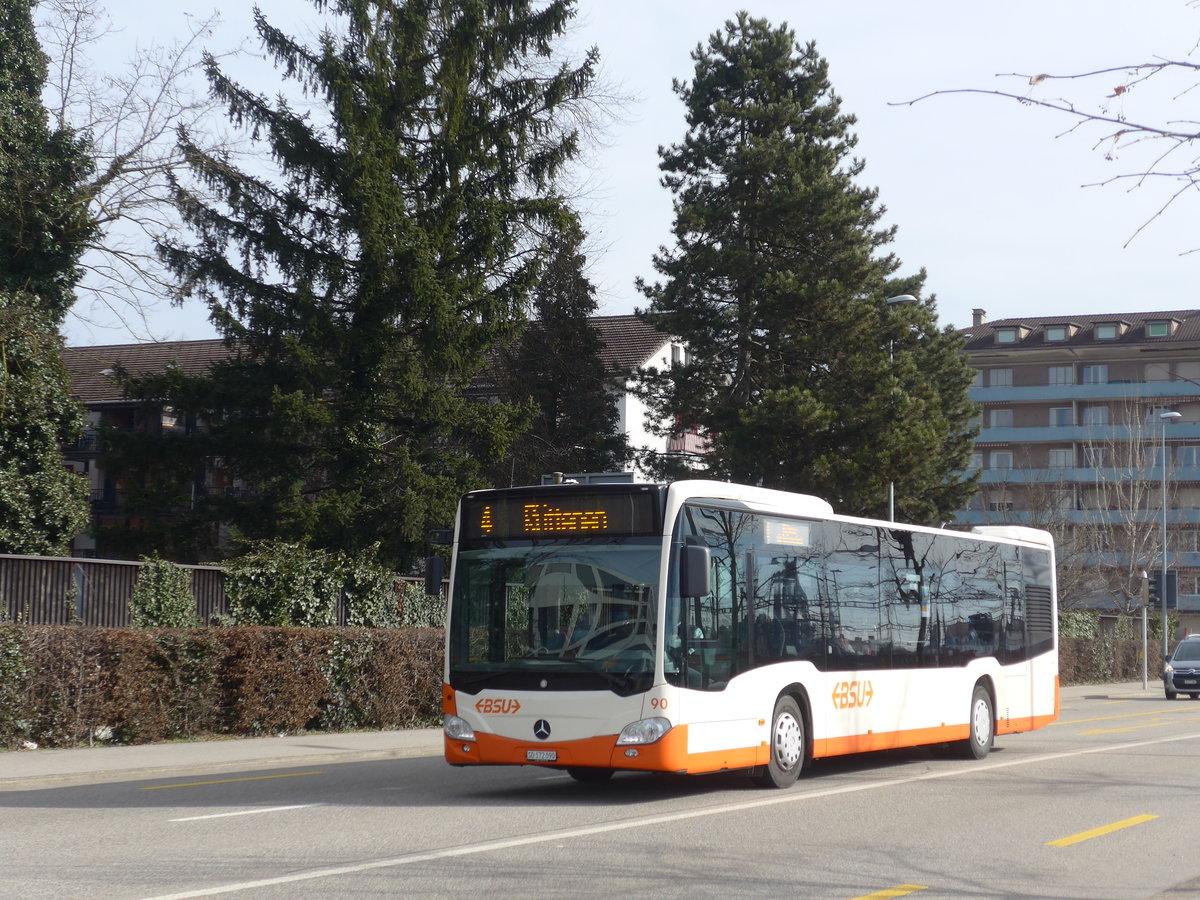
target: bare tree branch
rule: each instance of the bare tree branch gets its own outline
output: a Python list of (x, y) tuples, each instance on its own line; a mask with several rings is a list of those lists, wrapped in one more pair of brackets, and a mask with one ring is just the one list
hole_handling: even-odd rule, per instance
[[(1163, 146), (1157, 156), (1145, 164), (1135, 160), (1131, 170), (1082, 186), (1091, 187), (1122, 183), (1131, 191), (1153, 182), (1174, 182), (1166, 199), (1131, 233), (1126, 246), (1188, 192), (1200, 188), (1200, 121), (1186, 118), (1157, 120), (1154, 115), (1131, 114), (1125, 109), (1140, 100), (1175, 103), (1200, 85), (1200, 63), (1185, 59), (1157, 58), (1146, 62), (1106, 67), (1072, 74), (1027, 73), (997, 73), (996, 78), (1023, 80), (1026, 88), (1023, 92), (1015, 90), (970, 88), (936, 90), (891, 106), (910, 106), (932, 98), (953, 95), (978, 95), (996, 97), (1065, 116), (1071, 123), (1057, 138), (1088, 128), (1100, 129), (1092, 150), (1101, 150), (1106, 161), (1116, 161), (1121, 154), (1158, 144)], [(1078, 101), (1065, 97), (1038, 97), (1034, 92), (1051, 83), (1081, 86), (1088, 99)], [(1184, 79), (1182, 86), (1175, 79)]]
[[(148, 312), (171, 297), (171, 280), (154, 251), (155, 241), (178, 225), (169, 190), (170, 176), (186, 168), (176, 137), (181, 128), (207, 136), (207, 150), (233, 152), (237, 145), (227, 133), (203, 78), (203, 42), (211, 37), (220, 17), (215, 12), (203, 18), (188, 16), (186, 36), (172, 43), (138, 46), (117, 70), (100, 70), (95, 63), (106, 56), (115, 31), (98, 0), (41, 0), (39, 36), (51, 63), (44, 102), (59, 126), (72, 129), (89, 140), (95, 164), (93, 176), (79, 188), (80, 201), (88, 203), (100, 229), (82, 262), (85, 273), (72, 315), (86, 324), (114, 318), (137, 339), (152, 338)], [(222, 58), (241, 52), (237, 49), (217, 55)]]

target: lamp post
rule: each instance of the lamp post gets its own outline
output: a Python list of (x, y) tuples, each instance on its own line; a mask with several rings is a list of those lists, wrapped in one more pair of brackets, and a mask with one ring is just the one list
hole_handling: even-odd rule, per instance
[[(920, 302), (914, 295), (906, 294), (893, 297), (886, 300), (889, 312), (896, 306), (916, 304)], [(890, 478), (888, 484), (888, 521), (895, 522), (895, 503), (894, 478)], [(889, 336), (889, 374), (894, 374), (890, 371), (894, 368), (894, 341)]]
[(1168, 459), (1166, 451), (1166, 428), (1170, 421), (1181, 418), (1181, 413), (1174, 411), (1162, 412), (1159, 417), (1162, 423), (1161, 436), (1161, 500), (1162, 512), (1161, 535), (1161, 579), (1159, 587), (1162, 622), (1162, 657), (1164, 666), (1168, 657), (1167, 612), (1168, 547), (1167, 542), (1167, 477)]

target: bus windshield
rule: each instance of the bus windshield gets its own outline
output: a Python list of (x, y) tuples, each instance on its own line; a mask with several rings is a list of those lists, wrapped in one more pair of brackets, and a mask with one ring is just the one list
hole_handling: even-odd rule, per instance
[(450, 681), (454, 688), (473, 693), (484, 688), (563, 690), (607, 689), (624, 696), (649, 689), (654, 675), (656, 604), (654, 586), (658, 578), (662, 541), (652, 537), (608, 538), (601, 541), (585, 540), (494, 542), (476, 549), (459, 549), (451, 604), (449, 654)]

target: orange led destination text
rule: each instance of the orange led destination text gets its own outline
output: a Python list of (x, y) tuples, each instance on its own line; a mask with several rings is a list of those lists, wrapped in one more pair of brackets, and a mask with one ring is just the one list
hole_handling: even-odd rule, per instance
[(605, 510), (579, 511), (565, 510), (545, 504), (537, 503), (528, 503), (523, 506), (523, 527), (525, 532), (574, 532), (606, 530), (609, 526), (608, 514)]

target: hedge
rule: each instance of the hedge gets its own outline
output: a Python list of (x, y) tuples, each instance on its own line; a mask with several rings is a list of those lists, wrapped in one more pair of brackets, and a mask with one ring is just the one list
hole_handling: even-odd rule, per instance
[(443, 633), (440, 629), (290, 628), (248, 627), (139, 630), (0, 624), (0, 745), (12, 748), (30, 740), (43, 747), (72, 746), (97, 742), (139, 743), (229, 735), (250, 736), (309, 730), (391, 729), (432, 726), (440, 720)]
[[(443, 630), (431, 628), (374, 629), (241, 627), (181, 629), (120, 629), (0, 624), (0, 746), (14, 748), (29, 740), (47, 748), (102, 742), (139, 743), (229, 735), (250, 736), (314, 730), (390, 729), (432, 726), (440, 720)], [(1141, 680), (1140, 641), (1061, 637), (1060, 670), (1063, 685)], [(1160, 677), (1161, 650), (1150, 642), (1150, 678)]]

